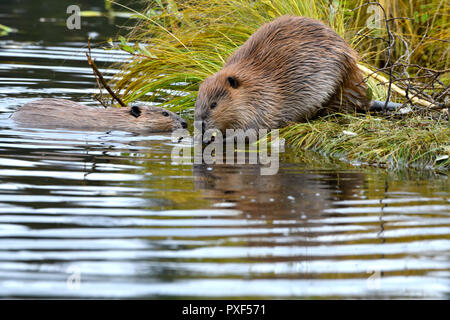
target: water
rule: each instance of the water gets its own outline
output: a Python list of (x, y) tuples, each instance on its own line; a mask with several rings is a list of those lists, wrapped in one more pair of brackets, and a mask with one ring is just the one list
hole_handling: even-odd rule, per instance
[[(431, 298), (448, 299), (450, 291), (450, 213), (448, 172), (414, 171), (392, 172), (315, 160), (302, 164), (288, 152), (284, 155), (277, 176), (260, 176), (258, 166), (198, 166), (174, 164), (170, 159), (173, 143), (169, 135), (138, 136), (122, 132), (109, 133), (18, 128), (7, 117), (21, 105), (40, 97), (66, 98), (94, 105), (91, 94), (95, 91), (95, 81), (83, 55), (87, 34), (96, 35), (99, 43), (117, 34), (116, 24), (124, 24), (127, 20), (83, 19), (83, 30), (70, 32), (65, 29), (65, 9), (71, 1), (45, 1), (48, 6), (36, 1), (3, 1), (0, 5), (0, 23), (17, 28), (21, 32), (0, 37), (0, 298), (384, 298)], [(100, 66), (127, 59), (127, 55), (95, 49), (93, 54)], [(103, 1), (83, 1), (82, 10), (102, 9)]]

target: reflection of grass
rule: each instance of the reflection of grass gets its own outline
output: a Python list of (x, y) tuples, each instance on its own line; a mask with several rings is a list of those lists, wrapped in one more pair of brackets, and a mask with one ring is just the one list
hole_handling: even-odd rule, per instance
[(106, 12), (96, 11), (81, 11), (80, 14), (81, 17), (112, 17), (132, 19), (138, 18), (135, 14), (127, 12), (120, 12), (110, 11)]
[[(227, 58), (262, 24), (284, 14), (290, 14), (313, 17), (327, 23), (357, 49), (364, 61), (376, 66), (384, 66), (386, 43), (378, 39), (387, 35), (384, 27), (368, 28), (366, 23), (371, 13), (363, 0), (331, 1), (266, 0), (262, 1), (244, 0), (149, 0), (148, 9), (140, 15), (140, 20), (127, 39), (123, 39), (119, 45), (124, 50), (133, 54), (133, 60), (121, 65), (121, 70), (113, 81), (116, 90), (123, 90), (124, 101), (144, 100), (156, 102), (175, 111), (185, 111), (190, 115), (194, 105), (199, 83), (204, 79), (221, 68)], [(373, 117), (362, 117), (344, 116), (337, 121), (333, 118), (318, 120), (308, 124), (299, 124), (284, 130), (289, 142), (297, 142), (296, 150), (317, 149), (332, 154), (345, 154), (350, 158), (369, 162), (386, 163), (394, 165), (448, 165), (448, 160), (436, 161), (439, 156), (449, 155), (448, 123), (432, 123), (415, 116), (408, 120), (377, 120)], [(391, 31), (403, 40), (395, 41), (392, 62), (409, 51), (411, 63), (435, 69), (448, 69), (448, 9), (442, 0), (397, 1), (380, 1), (386, 9), (388, 16), (407, 17), (412, 19), (398, 19), (391, 22)], [(386, 89), (374, 78), (367, 82), (376, 100), (383, 100), (386, 96)], [(354, 131), (359, 135), (336, 138), (333, 132)], [(320, 148), (315, 144), (299, 142), (320, 139)], [(443, 74), (440, 81), (448, 82), (448, 74)], [(409, 70), (411, 77), (417, 69)], [(439, 140), (433, 139), (433, 134), (438, 136)], [(370, 131), (373, 126), (379, 130)], [(345, 143), (340, 148), (337, 143)], [(393, 135), (386, 134), (389, 129)]]
[(0, 24), (0, 36), (4, 36), (12, 32), (16, 32), (16, 30), (10, 27)]

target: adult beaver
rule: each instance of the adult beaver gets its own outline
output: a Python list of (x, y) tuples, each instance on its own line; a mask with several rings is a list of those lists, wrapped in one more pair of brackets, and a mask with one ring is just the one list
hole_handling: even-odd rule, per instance
[(10, 117), (16, 122), (23, 125), (48, 128), (60, 128), (81, 129), (99, 131), (104, 131), (117, 130), (138, 133), (142, 133), (165, 132), (187, 127), (186, 121), (174, 113), (159, 107), (149, 106), (134, 106), (130, 108), (109, 108), (109, 109), (90, 107), (73, 101), (62, 99), (41, 99), (25, 104)]
[(270, 129), (279, 128), (290, 122), (300, 122), (315, 116), (337, 111), (344, 112), (366, 111), (373, 106), (379, 107), (380, 103), (372, 102), (368, 100), (363, 76), (357, 65), (357, 54), (346, 42), (329, 27), (318, 21), (306, 17), (290, 16), (283, 16), (262, 26), (228, 59), (223, 69), (206, 79), (200, 86), (195, 107), (195, 121), (203, 121), (203, 129), (216, 128), (224, 132), (225, 129), (256, 129), (263, 128)]

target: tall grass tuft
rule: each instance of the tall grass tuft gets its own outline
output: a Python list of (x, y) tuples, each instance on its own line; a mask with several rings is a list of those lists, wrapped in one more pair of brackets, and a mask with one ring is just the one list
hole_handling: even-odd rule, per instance
[(123, 41), (120, 46), (135, 54), (130, 63), (121, 65), (121, 72), (115, 76), (114, 83), (117, 90), (123, 90), (124, 99), (128, 102), (138, 99), (157, 102), (169, 107), (174, 111), (191, 109), (194, 103), (198, 86), (201, 81), (221, 68), (227, 58), (253, 33), (263, 24), (285, 14), (308, 16), (330, 22), (333, 28), (343, 35), (345, 30), (345, 15), (341, 4), (330, 6), (329, 1), (322, 0), (314, 1), (270, 0), (261, 1), (239, 0), (200, 0), (170, 1), (151, 1), (147, 11), (141, 16), (142, 20), (130, 34), (127, 39), (128, 44)]

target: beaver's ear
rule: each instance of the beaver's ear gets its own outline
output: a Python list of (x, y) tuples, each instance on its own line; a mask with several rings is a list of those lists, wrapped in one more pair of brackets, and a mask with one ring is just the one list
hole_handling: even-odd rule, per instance
[(130, 114), (137, 118), (138, 117), (141, 115), (141, 110), (139, 106), (132, 106), (130, 110)]
[(238, 80), (234, 77), (230, 76), (231, 77), (227, 77), (227, 81), (231, 87), (235, 89), (238, 88), (239, 84)]

